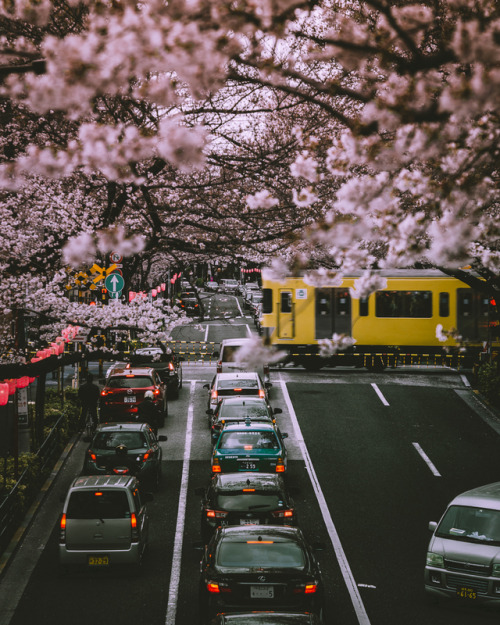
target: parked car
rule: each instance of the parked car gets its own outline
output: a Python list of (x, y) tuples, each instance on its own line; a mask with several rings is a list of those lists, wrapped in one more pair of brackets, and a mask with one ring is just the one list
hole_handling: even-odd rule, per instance
[(152, 347), (139, 348), (130, 356), (130, 360), (133, 365), (147, 366), (156, 370), (160, 378), (165, 384), (167, 388), (167, 396), (169, 400), (178, 398), (180, 389), (182, 389), (183, 375), (181, 363), (183, 358), (176, 355), (172, 350), (154, 346)]
[(229, 424), (224, 427), (214, 447), (211, 459), (212, 473), (247, 472), (260, 472), (285, 473), (287, 469), (287, 454), (284, 439), (288, 437), (288, 433), (282, 433), (276, 425), (268, 423), (254, 423), (248, 418), (245, 423)]
[(429, 599), (436, 601), (443, 598), (454, 598), (464, 603), (500, 605), (500, 481), (470, 490), (459, 495), (451, 501), (439, 523), (433, 522), (429, 523), (429, 528), (433, 533), (428, 549), (425, 570), (425, 590)]
[(152, 390), (154, 397), (154, 403), (164, 420), (168, 413), (167, 395), (166, 386), (156, 371), (150, 367), (134, 367), (128, 364), (125, 368), (115, 369), (105, 381), (104, 387), (101, 391), (100, 404), (100, 421), (125, 421), (134, 420), (137, 414), (139, 405), (144, 399), (145, 391)]
[(212, 444), (216, 443), (221, 431), (226, 424), (237, 422), (246, 421), (249, 417), (252, 422), (263, 422), (276, 423), (275, 415), (282, 413), (282, 408), (276, 408), (273, 409), (266, 398), (239, 396), (237, 397), (226, 397), (221, 399), (215, 408), (207, 410), (209, 425), (211, 432)]
[(88, 569), (103, 569), (124, 565), (140, 566), (149, 541), (149, 518), (145, 504), (154, 497), (149, 493), (141, 492), (137, 478), (126, 475), (106, 475), (104, 476), (80, 476), (73, 481), (66, 495), (60, 521), (59, 550), (59, 561), (64, 570), (76, 566)]
[(206, 622), (218, 613), (264, 610), (295, 611), (309, 611), (321, 617), (323, 612), (324, 588), (320, 569), (311, 547), (305, 539), (300, 529), (295, 527), (261, 525), (257, 526), (234, 526), (218, 528), (206, 548), (201, 564), (200, 589), (200, 614)]
[(230, 473), (214, 475), (207, 489), (198, 489), (197, 493), (203, 496), (201, 506), (201, 535), (206, 544), (217, 527), (233, 525), (259, 525), (263, 524), (280, 525), (296, 525), (296, 514), (293, 501), (286, 488), (282, 476), (275, 473), (254, 473), (250, 474), (242, 473), (236, 474)]
[(203, 388), (208, 389), (209, 393), (207, 409), (214, 409), (217, 405), (220, 399), (224, 397), (233, 397), (240, 396), (251, 397), (251, 396), (263, 398), (268, 400), (267, 386), (266, 386), (257, 372), (248, 372), (236, 371), (228, 373), (217, 373), (214, 377), (211, 384), (205, 384)]
[[(128, 474), (136, 476), (140, 480), (141, 484), (146, 483), (156, 490), (160, 484), (162, 472), (162, 449), (159, 443), (167, 440), (167, 436), (161, 435), (157, 437), (150, 426), (144, 423), (106, 423), (98, 426), (95, 434), (86, 451), (82, 471), (82, 475)], [(115, 462), (117, 454), (121, 452), (124, 446), (126, 451), (121, 454), (121, 462)]]

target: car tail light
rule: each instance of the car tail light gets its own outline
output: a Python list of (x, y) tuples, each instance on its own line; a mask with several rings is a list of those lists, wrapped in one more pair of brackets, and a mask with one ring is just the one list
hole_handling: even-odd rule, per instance
[(150, 449), (145, 453), (144, 454), (142, 458), (142, 461), (145, 462), (149, 459), (152, 453), (152, 450)]
[(216, 371), (217, 373), (221, 373), (222, 371), (222, 361), (220, 361), (217, 363), (217, 367)]
[(135, 513), (131, 513), (130, 522), (131, 520), (131, 536), (133, 541), (137, 541), (139, 538), (139, 534), (138, 527), (137, 518)]
[(161, 392), (161, 389), (159, 388), (155, 388), (153, 391), (154, 396), (159, 396)]
[(171, 362), (169, 362), (169, 366), (168, 367), (170, 371), (174, 371), (175, 369), (174, 364)]
[(102, 395), (100, 396), (104, 396), (102, 397), (109, 395), (111, 391), (102, 390), (100, 394)]
[(207, 588), (208, 592), (213, 593), (227, 593), (231, 592), (231, 590), (227, 584), (219, 583), (211, 581), (207, 582)]
[(265, 396), (265, 390), (261, 389), (259, 389), (259, 397), (261, 398), (265, 398), (266, 394)]
[(221, 467), (220, 467), (218, 459), (214, 458), (212, 461), (212, 472), (215, 473), (220, 473), (221, 471)]
[(118, 475), (123, 475), (129, 473), (129, 468), (127, 467), (116, 467), (114, 468), (113, 469), (113, 473), (117, 474)]
[(301, 584), (294, 588), (294, 594), (315, 594), (317, 590), (318, 584), (315, 582), (311, 582), (313, 583)]
[(94, 453), (90, 450), (87, 451), (90, 460), (94, 462), (98, 461), (97, 460), (97, 457), (95, 453)]
[(241, 392), (242, 390), (242, 388), (233, 388), (233, 391), (236, 392)]
[(276, 518), (293, 518), (294, 514), (294, 513), (293, 509), (287, 509), (285, 510), (280, 510), (272, 512), (272, 516)]
[(65, 513), (64, 512), (61, 516), (60, 523), (60, 543), (65, 543), (67, 518)]
[(284, 459), (279, 458), (276, 465), (276, 472), (281, 473), (281, 472), (285, 472), (285, 466), (283, 460)]
[(206, 514), (208, 519), (226, 518), (228, 516), (228, 512), (221, 511), (215, 510), (211, 510), (207, 509)]
[(211, 399), (213, 400), (217, 400), (218, 396), (218, 392), (217, 390), (213, 390), (211, 393)]

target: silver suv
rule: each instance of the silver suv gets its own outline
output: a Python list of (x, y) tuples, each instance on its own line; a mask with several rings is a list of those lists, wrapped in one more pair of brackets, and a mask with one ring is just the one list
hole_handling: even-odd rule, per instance
[(62, 567), (78, 566), (93, 569), (100, 569), (126, 564), (139, 567), (147, 547), (149, 535), (149, 520), (145, 503), (153, 498), (151, 494), (139, 492), (139, 481), (134, 477), (104, 475), (106, 476), (81, 476), (73, 481), (66, 496), (60, 522), (59, 559)]

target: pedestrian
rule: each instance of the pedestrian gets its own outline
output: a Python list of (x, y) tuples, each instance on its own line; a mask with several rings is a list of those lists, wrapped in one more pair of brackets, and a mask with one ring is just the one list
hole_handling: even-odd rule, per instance
[(148, 423), (156, 435), (161, 421), (161, 416), (159, 408), (154, 403), (154, 396), (152, 390), (145, 391), (144, 399), (139, 406), (137, 414), (137, 420), (144, 423)]
[(81, 385), (78, 391), (78, 399), (81, 406), (80, 423), (83, 428), (85, 425), (87, 412), (90, 413), (94, 426), (96, 427), (98, 423), (97, 410), (98, 401), (100, 396), (100, 390), (98, 386), (93, 383), (93, 374), (88, 373), (85, 383)]

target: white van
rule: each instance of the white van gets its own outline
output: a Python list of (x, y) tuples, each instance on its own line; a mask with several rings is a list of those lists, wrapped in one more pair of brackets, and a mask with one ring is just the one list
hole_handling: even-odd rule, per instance
[(443, 597), (454, 598), (470, 604), (485, 603), (500, 605), (500, 481), (462, 493), (451, 501), (439, 523), (433, 522), (429, 523), (429, 529), (433, 531), (427, 554), (425, 573), (425, 590), (429, 598), (435, 601)]
[[(233, 371), (247, 371), (248, 369), (244, 363), (238, 364), (236, 361), (236, 355), (239, 349), (251, 343), (252, 339), (248, 338), (235, 338), (231, 339), (223, 339), (220, 345), (220, 350), (217, 354), (217, 373), (225, 373)], [(273, 385), (271, 384), (270, 375), (269, 365), (264, 365), (257, 370), (267, 388)]]

